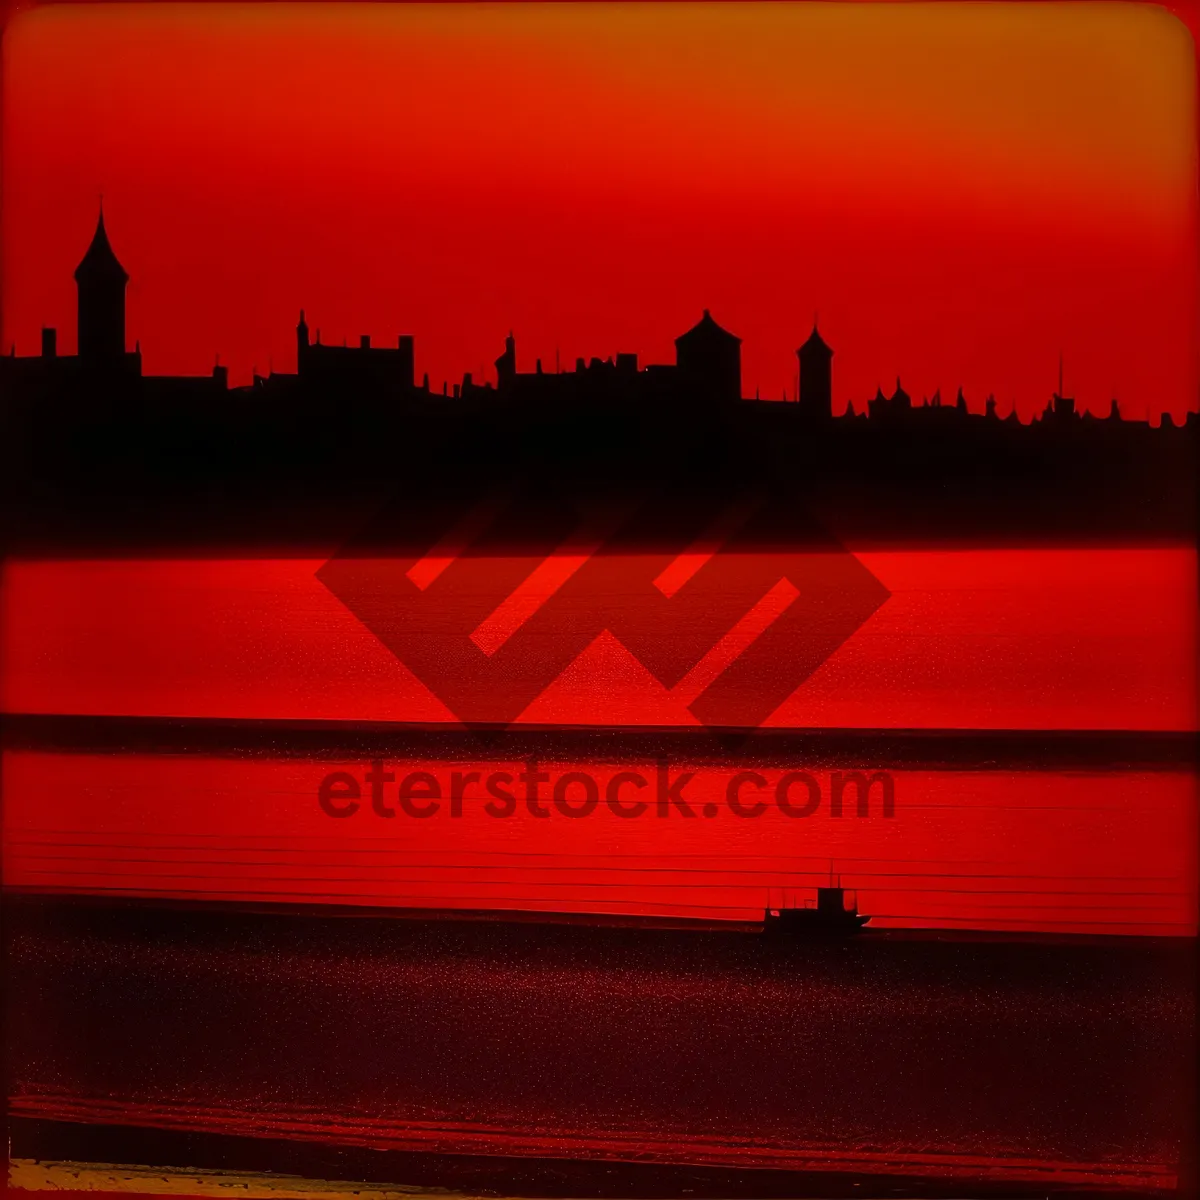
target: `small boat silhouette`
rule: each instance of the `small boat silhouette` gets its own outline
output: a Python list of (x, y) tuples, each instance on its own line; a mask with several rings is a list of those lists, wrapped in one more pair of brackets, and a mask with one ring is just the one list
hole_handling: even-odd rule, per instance
[(855, 901), (847, 909), (845, 889), (831, 881), (830, 885), (817, 887), (816, 905), (768, 907), (764, 913), (764, 933), (791, 937), (846, 936), (858, 933), (870, 920), (870, 916), (859, 914)]

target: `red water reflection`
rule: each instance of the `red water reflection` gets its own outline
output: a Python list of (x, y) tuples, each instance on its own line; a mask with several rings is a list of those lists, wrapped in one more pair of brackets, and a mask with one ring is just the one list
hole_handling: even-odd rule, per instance
[[(891, 598), (768, 719), (767, 725), (809, 727), (1191, 730), (1197, 728), (1195, 553), (1185, 548), (861, 552), (859, 558), (889, 589)], [(5, 571), (3, 707), (12, 712), (418, 721), (451, 721), (452, 715), (314, 576), (319, 560), (12, 562)], [(666, 689), (611, 634), (603, 633), (522, 713), (521, 722), (608, 725), (693, 725), (687, 694)]]
[[(8, 888), (214, 900), (470, 909), (523, 909), (757, 920), (768, 903), (804, 903), (833, 868), (875, 925), (1143, 934), (1195, 934), (1195, 778), (1187, 772), (893, 771), (895, 809), (887, 818), (877, 790), (864, 817), (850, 801), (833, 816), (827, 769), (812, 769), (822, 795), (809, 817), (788, 816), (771, 800), (782, 769), (762, 769), (768, 788), (743, 791), (744, 808), (764, 794), (769, 802), (757, 818), (738, 817), (727, 804), (727, 787), (739, 765), (670, 768), (672, 782), (691, 772), (678, 793), (695, 814), (658, 802), (655, 764), (589, 765), (601, 793), (618, 771), (640, 771), (648, 780), (649, 810), (635, 819), (619, 817), (602, 804), (586, 819), (572, 818), (549, 802), (555, 779), (580, 764), (541, 762), (543, 816), (534, 816), (519, 784), (511, 817), (489, 816), (485, 780), (490, 771), (519, 775), (527, 765), (499, 760), (448, 763), (395, 759), (386, 762), (381, 816), (372, 810), (369, 764), (153, 755), (89, 755), (9, 751), (4, 757), (4, 875)], [(352, 773), (362, 786), (362, 803), (350, 818), (331, 819), (318, 804), (319, 783), (334, 769)], [(438, 781), (441, 803), (419, 802), (429, 816), (415, 819), (396, 803), (402, 779), (426, 771)], [(452, 772), (483, 777), (468, 781), (457, 804), (450, 800)]]

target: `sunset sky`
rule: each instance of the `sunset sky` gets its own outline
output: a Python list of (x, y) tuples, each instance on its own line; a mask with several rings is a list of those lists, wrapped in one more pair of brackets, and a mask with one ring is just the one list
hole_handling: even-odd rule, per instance
[(295, 370), (294, 327), (300, 306), (326, 342), (415, 334), (418, 371), (438, 387), (470, 370), (486, 379), (511, 327), (521, 369), (632, 349), (646, 362), (672, 360), (672, 340), (707, 309), (742, 339), (745, 394), (794, 394), (795, 352), (817, 313), (834, 351), (835, 409), (902, 381), (916, 397), (963, 386), (976, 409), (989, 391), (1027, 417), (1044, 406), (1064, 354), (1067, 391), (1098, 412), (1116, 395), (1131, 417), (1197, 407), (1195, 49), (1184, 25), (1162, 9), (1143, 5), (775, 4), (138, 5), (101, 3), (37, 8), (16, 17), (5, 36), (3, 115), (3, 347), (34, 354), (42, 324), (58, 326), (64, 353), (75, 348), (73, 269), (91, 237), (101, 192), (111, 241), (131, 276), (128, 331), (151, 372), (207, 373), (218, 352), (237, 383), (257, 369)]

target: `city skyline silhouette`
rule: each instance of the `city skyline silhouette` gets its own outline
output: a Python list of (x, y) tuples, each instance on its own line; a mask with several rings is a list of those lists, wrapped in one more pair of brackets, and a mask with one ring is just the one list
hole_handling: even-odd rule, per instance
[(1197, 516), (1200, 512), (1200, 238), (1196, 82), (1200, 5), (639, 0), (635, 3), (26, 3), (5, 21), (0, 200), (0, 393), (5, 910), (12, 983), (6, 1006), (15, 1185), (193, 1187), (217, 1183), (611, 1200), (1183, 1194), (1196, 1180), (1191, 1023), (1196, 995)]
[[(179, 8), (28, 13), (14, 22), (4, 197), (3, 352), (36, 350), (42, 324), (59, 327), (63, 351), (72, 348), (73, 270), (95, 226), (97, 193), (103, 192), (112, 242), (129, 273), (129, 350), (140, 337), (147, 374), (209, 374), (218, 353), (233, 383), (294, 368), (294, 326), (301, 306), (326, 344), (412, 335), (432, 384), (490, 380), (507, 331), (515, 332), (521, 371), (633, 351), (642, 363), (671, 363), (674, 339), (707, 309), (742, 341), (744, 395), (795, 396), (796, 350), (811, 330), (814, 309), (835, 357), (834, 411), (902, 385), (918, 405), (937, 391), (981, 413), (988, 393), (1028, 423), (1054, 391), (1062, 351), (1068, 392), (1100, 418), (1116, 397), (1126, 418), (1197, 408), (1194, 121), (1185, 32), (1157, 9), (1092, 9), (1069, 18), (1057, 10), (883, 10), (865, 22), (846, 9), (657, 6), (634, 9), (264, 9), (261, 22), (203, 18)], [(519, 64), (523, 87), (504, 83)]]
[[(832, 420), (851, 421), (865, 417), (888, 424), (981, 416), (990, 421), (1002, 419), (994, 393), (973, 410), (960, 385), (952, 405), (943, 403), (940, 387), (917, 403), (904, 388), (899, 373), (890, 395), (879, 384), (873, 396), (849, 399), (843, 412), (834, 414), (832, 362), (836, 354), (819, 331), (819, 314), (814, 312), (812, 329), (796, 352), (795, 388), (776, 398), (743, 395), (740, 338), (721, 326), (706, 307), (698, 323), (675, 339), (676, 363), (640, 366), (636, 352), (576, 358), (573, 371), (557, 361), (549, 371), (538, 357), (533, 372), (519, 370), (515, 334), (510, 330), (494, 364), (495, 380), (479, 380), (468, 370), (458, 382), (442, 381), (442, 397), (461, 401), (488, 392), (546, 403), (568, 403), (580, 395), (625, 394), (661, 400), (667, 392), (683, 393), (694, 403), (794, 403), (798, 420), (816, 428)], [(15, 343), (9, 346), (7, 371), (15, 389), (88, 381), (110, 376), (156, 381), (150, 386), (204, 393), (203, 375), (143, 375), (140, 338), (131, 352), (127, 345), (127, 286), (131, 279), (108, 239), (102, 199), (93, 236), (74, 273), (77, 290), (76, 355), (60, 354), (57, 327), (43, 326), (38, 354), (17, 356)], [(323, 342), (319, 326), (310, 327), (303, 307), (296, 328), (295, 371), (253, 372), (250, 384), (232, 386), (218, 351), (208, 384), (213, 394), (306, 386), (311, 389), (344, 388), (363, 395), (405, 397), (437, 395), (427, 372), (417, 384), (414, 335), (400, 333), (394, 346), (375, 345), (370, 334), (360, 334), (356, 345)], [(1103, 419), (1065, 390), (1061, 351), (1058, 362), (1058, 387), (1030, 422), (1020, 420), (1015, 399), (1002, 417), (1010, 426), (1051, 422), (1064, 429), (1076, 421), (1139, 422), (1112, 396)], [(1145, 401), (1145, 424), (1176, 427), (1168, 411), (1151, 421), (1151, 402)], [(1198, 413), (1188, 412), (1185, 425), (1195, 425)]]
[[(643, 364), (631, 351), (555, 364), (522, 364), (511, 330), (486, 379), (469, 372), (438, 389), (420, 367), (420, 342), (409, 333), (384, 346), (361, 334), (357, 344), (329, 345), (301, 308), (294, 333), (296, 370), (256, 374), (249, 385), (231, 386), (227, 368), (218, 361), (207, 376), (158, 375), (145, 372), (141, 340), (127, 345), (126, 297), (131, 276), (115, 253), (102, 211), (75, 272), (79, 354), (60, 354), (56, 328), (43, 328), (39, 354), (0, 356), (8, 440), (18, 450), (8, 487), (32, 527), (62, 519), (77, 529), (96, 523), (95, 497), (134, 506), (108, 533), (141, 529), (135, 495), (182, 504), (202, 539), (251, 536), (247, 513), (275, 511), (276, 538), (310, 537), (315, 524), (334, 523), (347, 495), (374, 482), (399, 488), (390, 510), (400, 529), (405, 508), (428, 506), (449, 472), (469, 471), (472, 488), (536, 485), (523, 527), (529, 535), (555, 504), (583, 503), (578, 490), (591, 488), (611, 510), (630, 489), (658, 488), (668, 508), (688, 495), (737, 506), (738, 491), (766, 489), (778, 518), (767, 540), (805, 539), (794, 521), (805, 513), (840, 537), (965, 539), (1194, 536), (1196, 412), (1178, 425), (1166, 411), (1156, 424), (1129, 418), (1114, 399), (1102, 418), (1080, 407), (1061, 382), (1028, 424), (987, 395), (982, 412), (972, 412), (962, 388), (950, 403), (937, 392), (917, 403), (897, 376), (894, 389), (851, 401), (843, 414), (833, 412), (838, 357), (816, 323), (797, 341), (794, 399), (785, 402), (743, 395), (742, 340), (706, 310), (675, 339), (674, 361)], [(224, 509), (211, 503), (213, 487), (225, 488)], [(297, 497), (283, 507), (267, 493)]]

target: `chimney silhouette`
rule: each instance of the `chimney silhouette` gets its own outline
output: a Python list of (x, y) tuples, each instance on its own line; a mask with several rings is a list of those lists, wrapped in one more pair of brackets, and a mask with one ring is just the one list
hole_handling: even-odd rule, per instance
[(507, 389), (516, 382), (516, 364), (515, 339), (511, 329), (505, 340), (505, 350), (495, 361), (498, 389)]

